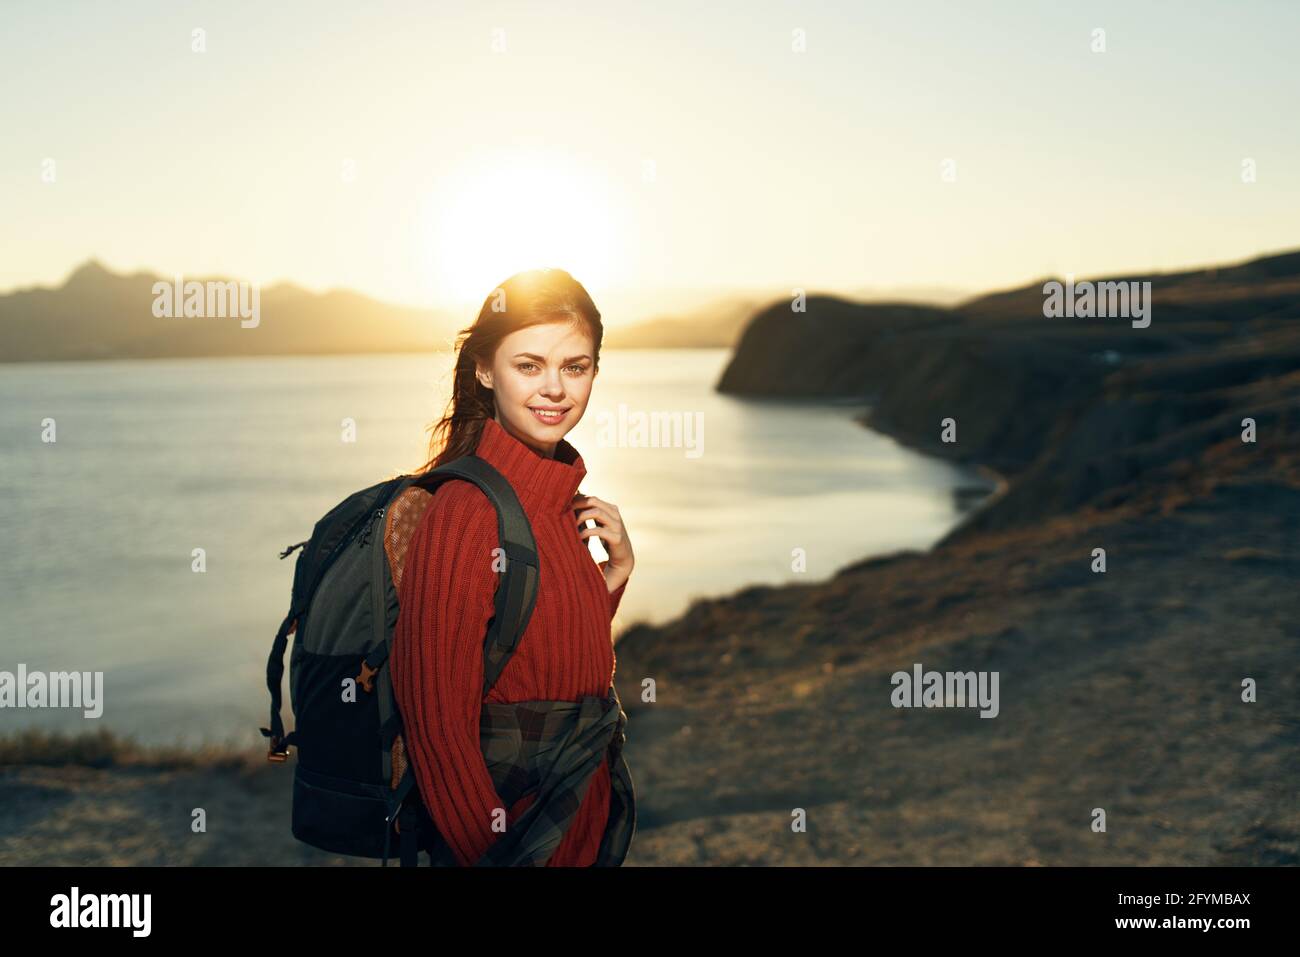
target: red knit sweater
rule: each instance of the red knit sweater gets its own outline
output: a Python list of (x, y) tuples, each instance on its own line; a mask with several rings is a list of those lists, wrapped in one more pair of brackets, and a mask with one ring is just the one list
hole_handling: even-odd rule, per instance
[[(501, 834), (492, 830), (493, 811), (502, 805), (480, 750), (479, 733), (483, 678), (483, 646), (499, 577), (493, 565), (499, 542), (496, 512), (484, 494), (469, 482), (451, 481), (440, 486), (408, 546), (399, 591), (400, 606), (391, 661), (394, 694), (404, 719), (404, 735), (423, 801), (462, 866), (475, 862)], [(535, 607), (522, 639), (487, 698), (502, 703), (539, 699), (576, 701), (587, 695), (604, 696), (612, 681), (616, 664), (610, 626), (627, 583), (611, 593), (586, 541), (580, 539), (572, 499), (586, 473), (582, 458), (566, 440), (558, 442), (554, 459), (544, 458), (492, 420), (486, 420), (476, 452), (510, 481), (532, 526), (539, 556), (540, 582)], [(589, 866), (596, 858), (609, 813), (610, 779), (607, 759), (596, 769), (577, 814), (546, 866)], [(506, 810), (507, 828), (534, 798), (528, 794)]]

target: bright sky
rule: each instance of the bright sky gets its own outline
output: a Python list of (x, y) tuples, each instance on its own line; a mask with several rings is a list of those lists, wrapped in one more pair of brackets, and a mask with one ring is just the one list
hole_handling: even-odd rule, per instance
[[(570, 269), (597, 299), (618, 289), (653, 296), (684, 288), (795, 287), (824, 291), (921, 284), (989, 290), (1046, 276), (1199, 266), (1300, 246), (1299, 4), (1291, 2), (759, 2), (282, 2), (4, 2), (0, 12), (0, 212), (3, 224), (0, 288), (56, 282), (91, 255), (116, 270), (293, 281), (313, 289), (346, 286), (395, 303), (477, 306), (511, 272), (544, 264)], [(1254, 161), (1257, 182), (1242, 183), (1242, 161)], [(1092, 52), (1096, 27), (1105, 30), (1105, 52)], [(192, 51), (196, 28), (205, 31), (206, 52)], [(806, 52), (792, 51), (797, 29), (806, 31)]]

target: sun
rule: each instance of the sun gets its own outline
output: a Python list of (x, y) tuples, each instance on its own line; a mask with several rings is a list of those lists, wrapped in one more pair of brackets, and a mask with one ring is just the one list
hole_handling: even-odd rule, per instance
[(515, 272), (538, 267), (557, 267), (569, 271), (595, 295), (597, 288), (612, 281), (620, 268), (619, 189), (603, 171), (573, 157), (514, 151), (485, 157), (480, 153), (440, 181), (427, 200), (424, 221), (429, 224), (428, 287), (435, 300), (480, 306), (495, 287)]

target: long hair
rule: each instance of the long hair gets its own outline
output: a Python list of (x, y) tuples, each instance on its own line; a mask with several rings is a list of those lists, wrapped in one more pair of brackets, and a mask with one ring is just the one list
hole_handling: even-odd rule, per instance
[(564, 269), (543, 268), (516, 273), (491, 292), (484, 303), (474, 324), (458, 332), (451, 396), (445, 414), (428, 428), (431, 434), (428, 460), (417, 474), (422, 474), (448, 461), (473, 452), (477, 447), (485, 422), (495, 417), (494, 391), (480, 384), (476, 376), (476, 364), (491, 365), (500, 342), (509, 334), (525, 327), (568, 319), (575, 323), (584, 323), (593, 341), (593, 368), (598, 368), (603, 329), (600, 313), (584, 287)]

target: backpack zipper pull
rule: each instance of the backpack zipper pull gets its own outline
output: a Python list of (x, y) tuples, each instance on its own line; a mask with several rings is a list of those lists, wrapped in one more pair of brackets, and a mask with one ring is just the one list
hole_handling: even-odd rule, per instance
[(370, 520), (364, 529), (358, 539), (359, 547), (363, 547), (368, 543), (371, 532), (378, 520), (382, 519), (387, 509), (381, 505), (372, 515)]
[(295, 550), (303, 547), (310, 542), (307, 541), (303, 541), (296, 544), (289, 546), (280, 553), (279, 558), (283, 559), (287, 557)]

